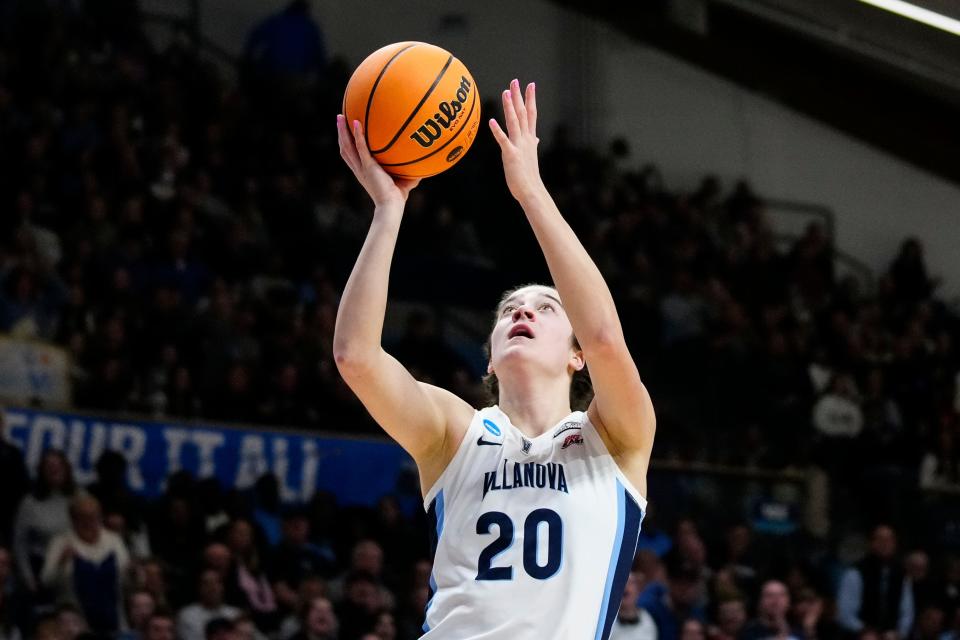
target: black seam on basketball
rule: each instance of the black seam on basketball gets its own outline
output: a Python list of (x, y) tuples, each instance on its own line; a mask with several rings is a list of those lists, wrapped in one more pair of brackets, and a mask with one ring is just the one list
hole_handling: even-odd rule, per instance
[(435, 89), (439, 82), (445, 74), (454, 59), (451, 54), (448, 59), (428, 90), (390, 141), (382, 148), (371, 151), (371, 155), (375, 155), (386, 152), (397, 140)]
[(369, 93), (364, 115), (363, 126), (364, 139), (369, 148), (369, 141), (367, 135), (370, 110), (374, 94), (378, 86), (388, 67), (403, 53), (419, 44), (418, 42), (414, 42), (394, 54), (383, 67), (379, 73)]
[(478, 91), (474, 91), (473, 98), (470, 109), (464, 120), (463, 126), (448, 140), (441, 146), (427, 154), (417, 159), (399, 163), (381, 163), (381, 166), (385, 167), (402, 166), (417, 163), (434, 155), (442, 150), (456, 139), (466, 128), (466, 124), (468, 123), (476, 105)]

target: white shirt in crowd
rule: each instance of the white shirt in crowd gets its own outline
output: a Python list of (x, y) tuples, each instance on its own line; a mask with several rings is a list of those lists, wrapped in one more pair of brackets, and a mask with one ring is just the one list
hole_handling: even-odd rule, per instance
[(860, 406), (852, 400), (840, 395), (828, 393), (820, 398), (814, 406), (813, 415), (813, 425), (821, 433), (829, 437), (845, 437), (852, 438), (858, 436), (863, 426), (863, 415)]
[(178, 639), (183, 640), (205, 640), (205, 628), (209, 622), (217, 618), (224, 618), (232, 621), (239, 616), (241, 612), (235, 608), (225, 604), (213, 609), (209, 609), (197, 602), (182, 609), (177, 618)]
[(72, 582), (74, 562), (60, 562), (67, 548), (72, 548), (74, 556), (95, 565), (99, 565), (112, 555), (115, 557), (119, 584), (120, 588), (130, 565), (130, 557), (122, 539), (114, 533), (103, 528), (96, 543), (90, 544), (80, 539), (72, 529), (57, 536), (51, 541), (46, 553), (41, 574), (41, 581), (58, 592), (59, 597), (75, 601)]
[(638, 609), (639, 618), (636, 623), (624, 622), (619, 616), (612, 626), (609, 640), (657, 640), (658, 634), (656, 625), (651, 615), (645, 609)]

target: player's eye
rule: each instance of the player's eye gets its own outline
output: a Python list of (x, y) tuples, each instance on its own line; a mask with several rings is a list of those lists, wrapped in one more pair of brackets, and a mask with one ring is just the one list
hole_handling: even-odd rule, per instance
[(554, 309), (553, 305), (549, 303), (542, 303), (539, 308), (540, 310), (547, 309), (553, 311)]
[(502, 310), (501, 316), (502, 315), (513, 312), (517, 307), (516, 306), (511, 304), (512, 305), (506, 305)]

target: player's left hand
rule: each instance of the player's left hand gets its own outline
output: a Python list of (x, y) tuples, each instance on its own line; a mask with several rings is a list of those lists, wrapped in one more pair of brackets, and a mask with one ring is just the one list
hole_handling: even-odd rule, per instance
[(494, 118), (490, 118), (489, 125), (494, 136), (501, 149), (506, 181), (512, 195), (522, 203), (526, 199), (533, 196), (544, 188), (539, 171), (537, 148), (539, 140), (536, 134), (536, 126), (537, 112), (534, 83), (528, 84), (524, 96), (518, 80), (514, 79), (502, 96), (506, 134)]

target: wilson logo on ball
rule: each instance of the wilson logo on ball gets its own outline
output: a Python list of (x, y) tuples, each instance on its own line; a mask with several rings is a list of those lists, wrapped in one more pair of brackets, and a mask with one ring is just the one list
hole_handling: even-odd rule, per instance
[[(455, 95), (455, 100), (447, 101), (441, 101), (438, 106), (438, 112), (434, 114), (433, 118), (428, 119), (409, 137), (425, 148), (429, 148), (440, 136), (443, 130), (449, 129), (451, 125), (456, 123), (458, 115), (470, 94), (471, 81), (462, 75), (460, 83)], [(448, 161), (454, 159), (448, 157)]]

